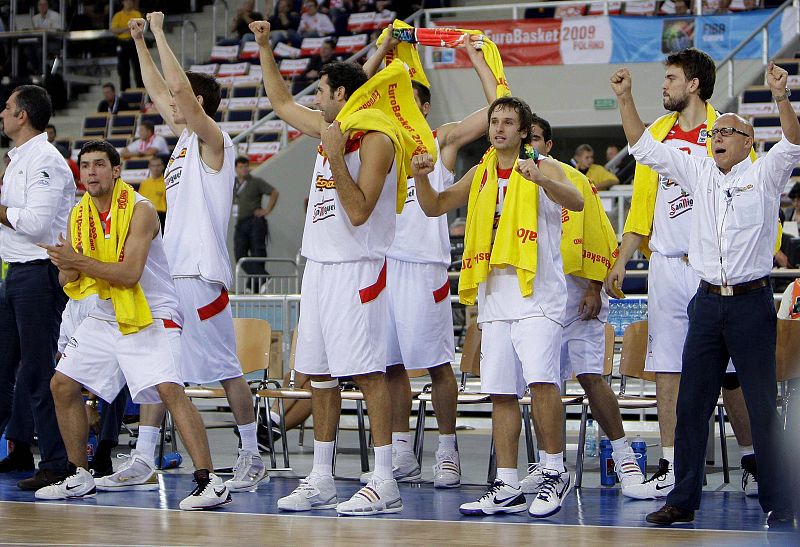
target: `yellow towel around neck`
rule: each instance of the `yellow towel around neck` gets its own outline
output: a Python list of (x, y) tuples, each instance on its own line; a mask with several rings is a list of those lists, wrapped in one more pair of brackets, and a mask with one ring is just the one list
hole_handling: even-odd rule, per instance
[[(124, 247), (133, 215), (135, 204), (135, 192), (131, 186), (118, 177), (113, 190), (112, 204), (109, 214), (110, 230), (109, 239), (105, 238), (98, 210), (87, 192), (73, 209), (70, 216), (71, 244), (76, 251), (81, 248), (84, 255), (102, 262), (122, 262)], [(119, 328), (123, 335), (135, 333), (151, 324), (153, 320), (149, 305), (139, 284), (132, 288), (126, 288), (111, 284), (107, 280), (93, 278), (81, 273), (78, 279), (64, 286), (65, 293), (74, 300), (80, 300), (92, 294), (97, 294), (99, 298), (106, 300), (110, 298), (114, 307)]]
[(425, 118), (416, 103), (406, 65), (397, 59), (387, 67), (371, 78), (352, 94), (336, 118), (340, 122), (342, 131), (378, 131), (388, 135), (394, 144), (397, 169), (397, 213), (401, 213), (407, 196), (406, 181), (411, 175), (410, 161), (412, 156), (424, 153), (430, 153), (436, 162), (436, 147), (433, 134)]
[[(398, 58), (408, 65), (411, 78), (430, 88), (429, 83), (420, 60), (416, 44), (401, 42), (386, 59), (387, 66), (393, 59)], [(482, 51), (487, 64), (495, 77), (497, 85), (497, 97), (510, 96), (511, 92), (505, 75), (501, 56), (498, 47), (489, 38), (484, 36)], [(394, 29), (414, 27), (400, 20), (395, 20), (392, 24)], [(480, 35), (484, 34), (481, 30), (453, 29), (465, 34)], [(388, 34), (388, 26), (378, 38), (377, 44), (381, 44)]]
[(515, 168), (511, 171), (503, 204), (503, 210), (492, 242), (494, 220), (498, 193), (498, 160), (496, 150), (492, 146), (483, 156), (471, 183), (468, 205), (463, 258), (459, 281), (459, 297), (462, 304), (471, 305), (475, 303), (479, 284), (486, 281), (491, 268), (516, 267), (521, 295), (525, 297), (532, 295), (537, 263), (539, 186), (521, 176)]
[(582, 193), (584, 200), (584, 207), (582, 211), (572, 211), (562, 208), (562, 237), (560, 246), (565, 274), (602, 282), (618, 256), (618, 242), (612, 225), (604, 209), (596, 189), (586, 176), (570, 165), (559, 162), (566, 175), (575, 187)]

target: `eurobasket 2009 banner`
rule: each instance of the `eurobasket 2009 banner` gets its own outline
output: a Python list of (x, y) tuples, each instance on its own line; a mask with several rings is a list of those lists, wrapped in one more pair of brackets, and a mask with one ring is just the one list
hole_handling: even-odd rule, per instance
[[(527, 19), (518, 20), (439, 22), (438, 26), (453, 26), (461, 28), (480, 29), (500, 48), (505, 66), (646, 62), (660, 62), (668, 53), (692, 46), (705, 50), (716, 60), (722, 59), (758, 26), (772, 14), (774, 10), (761, 10), (753, 12), (732, 15), (673, 17), (586, 16), (567, 19)], [(786, 10), (769, 25), (769, 55), (773, 55), (792, 38), (791, 27), (796, 24), (795, 10)], [(465, 52), (455, 49), (436, 48), (433, 52), (434, 66), (438, 68), (461, 68), (471, 66)], [(759, 58), (761, 54), (761, 39), (754, 39), (737, 55), (737, 59)]]

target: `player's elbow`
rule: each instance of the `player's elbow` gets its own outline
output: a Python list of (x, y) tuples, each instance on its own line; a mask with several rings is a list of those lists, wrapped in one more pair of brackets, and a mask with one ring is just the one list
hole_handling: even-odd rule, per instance
[(577, 192), (570, 196), (563, 205), (566, 209), (578, 212), (584, 210), (584, 201), (583, 196)]

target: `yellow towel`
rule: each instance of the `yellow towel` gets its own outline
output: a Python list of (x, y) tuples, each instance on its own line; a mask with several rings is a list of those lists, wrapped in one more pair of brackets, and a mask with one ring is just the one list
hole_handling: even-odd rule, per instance
[(514, 168), (508, 182), (508, 187), (504, 200), (503, 209), (493, 242), (492, 237), (498, 190), (498, 163), (496, 150), (492, 146), (481, 159), (472, 181), (468, 203), (465, 245), (459, 282), (459, 295), (461, 303), (471, 305), (475, 303), (479, 284), (485, 282), (492, 267), (501, 268), (512, 266), (516, 268), (521, 295), (526, 297), (532, 295), (537, 263), (539, 186), (523, 178)]
[[(74, 249), (82, 248), (83, 254), (102, 262), (117, 262), (123, 260), (124, 247), (134, 211), (135, 193), (132, 187), (120, 178), (115, 183), (109, 219), (111, 227), (108, 240), (103, 237), (104, 232), (97, 209), (87, 192), (73, 209), (70, 218), (71, 243)], [(92, 294), (97, 294), (99, 298), (106, 300), (110, 298), (113, 304), (119, 328), (123, 335), (135, 333), (153, 323), (152, 313), (139, 283), (134, 288), (126, 288), (111, 284), (105, 280), (92, 278), (81, 273), (78, 279), (67, 284), (64, 288), (66, 295), (75, 300), (80, 300)]]
[[(496, 45), (484, 35), (483, 40), (483, 46), (481, 50), (488, 65), (495, 77), (497, 85), (497, 97), (510, 96), (511, 92), (505, 75), (501, 55)], [(418, 53), (416, 44), (401, 42), (392, 53), (386, 57), (387, 66), (393, 58), (398, 58), (407, 64), (412, 78), (430, 88), (430, 85), (424, 72)], [(401, 20), (396, 20), (392, 24), (393, 28), (414, 28)], [(453, 29), (465, 34), (482, 35), (482, 30)], [(386, 39), (388, 28), (385, 28), (376, 42), (379, 44)]]
[(406, 182), (411, 172), (410, 164), (412, 156), (424, 153), (430, 153), (436, 162), (436, 148), (433, 133), (415, 101), (411, 81), (404, 63), (396, 59), (387, 67), (371, 78), (352, 94), (336, 118), (341, 124), (342, 131), (378, 131), (388, 135), (394, 144), (397, 169), (397, 214), (401, 212), (407, 196)]
[(569, 179), (583, 195), (584, 207), (582, 211), (572, 211), (562, 208), (562, 237), (560, 246), (565, 274), (603, 282), (618, 256), (618, 245), (615, 232), (601, 202), (596, 189), (586, 176), (570, 165), (560, 162), (559, 163)]

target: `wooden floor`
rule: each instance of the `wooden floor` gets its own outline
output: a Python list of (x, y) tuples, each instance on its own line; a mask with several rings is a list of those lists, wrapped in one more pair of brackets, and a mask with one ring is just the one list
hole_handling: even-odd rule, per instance
[(798, 538), (763, 532), (737, 532), (682, 529), (632, 528), (604, 526), (475, 522), (455, 522), (279, 515), (259, 515), (235, 513), (191, 513), (167, 509), (151, 509), (47, 503), (0, 502), (0, 540), (3, 544), (96, 545), (295, 545), (517, 545), (537, 543), (545, 546), (567, 541), (570, 547), (589, 545), (743, 545), (795, 545)]

